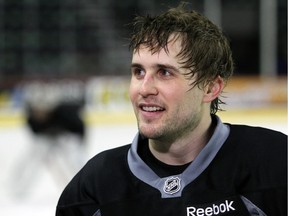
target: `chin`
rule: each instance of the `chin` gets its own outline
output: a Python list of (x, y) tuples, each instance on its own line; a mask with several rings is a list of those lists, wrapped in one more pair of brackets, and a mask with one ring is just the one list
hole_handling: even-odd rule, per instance
[(150, 127), (148, 128), (144, 126), (140, 126), (139, 129), (140, 134), (145, 137), (148, 138), (153, 138), (155, 137), (157, 133), (156, 134), (155, 128)]
[(141, 129), (143, 130), (140, 129), (139, 131), (141, 135), (145, 137), (145, 138), (152, 139), (158, 139), (163, 135), (158, 133), (160, 132), (155, 131), (155, 129), (149, 130), (145, 130)]

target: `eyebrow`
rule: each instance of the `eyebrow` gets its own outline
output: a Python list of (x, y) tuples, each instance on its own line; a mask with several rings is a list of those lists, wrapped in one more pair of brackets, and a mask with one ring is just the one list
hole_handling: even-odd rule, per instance
[(140, 64), (136, 63), (132, 63), (131, 66), (131, 68), (142, 68), (144, 67)]
[[(179, 72), (179, 69), (169, 64), (157, 64), (152, 67), (157, 68), (165, 68), (173, 70), (177, 72)], [(144, 68), (144, 66), (138, 63), (132, 63), (131, 66), (131, 68)]]
[(172, 65), (168, 64), (157, 64), (157, 67), (160, 68), (165, 68), (174, 70), (175, 72), (179, 72), (179, 69)]

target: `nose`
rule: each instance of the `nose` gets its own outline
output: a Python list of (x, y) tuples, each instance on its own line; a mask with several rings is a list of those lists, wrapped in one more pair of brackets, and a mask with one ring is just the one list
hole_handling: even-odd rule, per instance
[(156, 88), (156, 83), (153, 77), (154, 76), (147, 75), (146, 73), (146, 75), (142, 80), (141, 85), (139, 90), (139, 94), (144, 97), (147, 97), (151, 95), (157, 95), (158, 93), (157, 86)]

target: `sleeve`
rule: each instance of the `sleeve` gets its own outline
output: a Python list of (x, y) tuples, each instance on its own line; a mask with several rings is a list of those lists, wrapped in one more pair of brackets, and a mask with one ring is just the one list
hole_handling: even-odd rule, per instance
[(263, 211), (267, 215), (287, 216), (287, 136), (283, 134), (276, 132), (265, 130), (264, 133), (258, 134), (259, 139), (253, 138), (253, 141), (258, 143), (258, 149), (253, 151), (253, 157), (250, 161), (250, 169), (254, 171), (247, 175), (245, 179), (251, 183), (250, 191), (248, 188), (246, 191), (246, 196), (245, 197), (251, 201)]
[(243, 197), (246, 205), (249, 201), (250, 207), (253, 205), (254, 208), (253, 211), (250, 211), (252, 208), (249, 209), (250, 212), (255, 212), (256, 209), (257, 214), (255, 215), (261, 215), (268, 216), (272, 215), (283, 216), (287, 216), (287, 194), (285, 188), (283, 187), (284, 188), (272, 189), (266, 189), (260, 192), (260, 191), (247, 194), (246, 193), (247, 197)]
[(59, 199), (56, 209), (56, 216), (88, 216), (99, 215), (99, 205), (95, 199), (91, 196), (92, 186), (88, 181), (86, 181), (87, 177), (83, 173), (83, 168), (71, 181), (66, 187), (62, 193)]

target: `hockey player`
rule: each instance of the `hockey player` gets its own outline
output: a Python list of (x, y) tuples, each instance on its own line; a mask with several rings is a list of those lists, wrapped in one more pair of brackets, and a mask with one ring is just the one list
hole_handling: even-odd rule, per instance
[(204, 216), (222, 215), (245, 216), (252, 215), (287, 216), (287, 144), (287, 136), (282, 133), (263, 128), (223, 123), (216, 113), (219, 109), (220, 96), (227, 81), (233, 73), (233, 61), (228, 41), (221, 31), (205, 17), (197, 12), (186, 10), (183, 4), (156, 17), (146, 16), (136, 18), (133, 27), (133, 33), (130, 45), (132, 52), (130, 96), (138, 124), (139, 131), (131, 144), (105, 151), (93, 157), (73, 179), (64, 190), (57, 205), (56, 216)]

